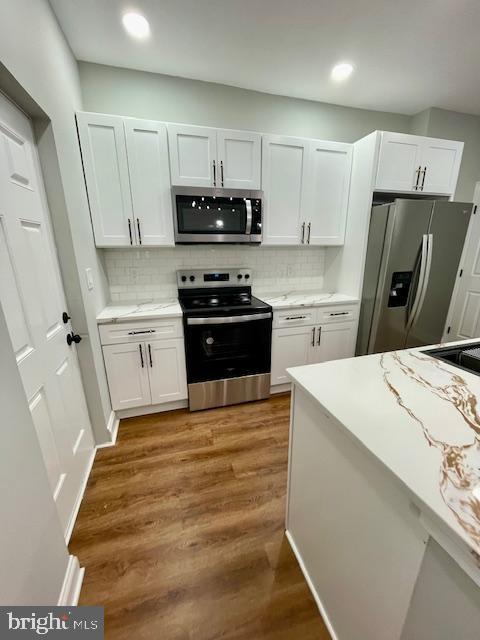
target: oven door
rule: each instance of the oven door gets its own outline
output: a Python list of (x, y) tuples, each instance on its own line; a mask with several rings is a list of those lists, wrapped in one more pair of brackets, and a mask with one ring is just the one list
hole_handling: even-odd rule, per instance
[(251, 242), (252, 216), (252, 204), (250, 199), (239, 197), (225, 197), (186, 195), (175, 195), (175, 243), (212, 243), (216, 242), (235, 243)]
[(191, 317), (186, 319), (185, 335), (186, 339), (187, 375), (189, 384), (208, 381), (270, 373), (271, 347), (272, 312), (263, 313), (224, 317)]

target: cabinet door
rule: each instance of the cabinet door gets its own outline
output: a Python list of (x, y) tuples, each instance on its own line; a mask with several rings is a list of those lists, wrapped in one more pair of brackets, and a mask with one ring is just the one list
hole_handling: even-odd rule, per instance
[(307, 149), (308, 141), (293, 138), (277, 136), (264, 136), (262, 147), (262, 185), (264, 193), (264, 226), (263, 243), (278, 245), (297, 245), (301, 243), (303, 238), (302, 227), (304, 220), (302, 206), (303, 208), (306, 195), (307, 163)]
[(352, 160), (352, 146), (348, 144), (322, 141), (313, 141), (310, 146), (309, 163), (309, 192), (308, 203), (305, 213), (307, 224), (306, 239), (309, 244), (326, 245), (342, 245), (344, 241)]
[(84, 169), (96, 246), (103, 247), (115, 247), (131, 245), (135, 240), (129, 178), (123, 121), (121, 117), (81, 112), (76, 115)]
[(220, 186), (218, 168), (216, 158), (216, 130), (214, 129), (183, 125), (168, 125), (168, 131), (171, 177), (172, 185), (204, 187)]
[(271, 373), (271, 386), (290, 382), (285, 370), (290, 367), (299, 366), (307, 364), (309, 360), (309, 355), (314, 337), (315, 327), (308, 327), (301, 326), (297, 327), (291, 327), (284, 329), (274, 329), (272, 332), (272, 350)]
[(351, 322), (318, 325), (315, 337), (315, 346), (309, 351), (309, 363), (315, 363), (352, 357), (354, 356), (355, 338), (355, 331), (356, 323)]
[(393, 191), (414, 192), (421, 163), (422, 146), (424, 138), (419, 136), (386, 132), (382, 132), (375, 189), (385, 191)]
[(241, 188), (259, 191), (261, 182), (261, 134), (240, 131), (218, 130), (217, 135), (217, 154), (219, 166), (219, 178), (221, 187), (236, 189)]
[(161, 123), (143, 120), (126, 119), (124, 123), (125, 127), (128, 162), (130, 178), (134, 220), (138, 244), (150, 246), (158, 246), (173, 245), (173, 231), (172, 204), (170, 188), (170, 172), (166, 126)]
[(146, 344), (142, 343), (128, 344), (110, 345), (103, 347), (103, 352), (112, 406), (113, 410), (118, 410), (142, 406), (151, 405), (151, 399), (148, 373)]
[(173, 339), (171, 340), (162, 340), (149, 342), (146, 346), (147, 350), (147, 358), (148, 362), (152, 404), (155, 404), (179, 400), (187, 398), (187, 388), (185, 358), (184, 339)]
[(464, 144), (461, 142), (428, 138), (424, 141), (422, 156), (422, 168), (425, 172), (420, 181), (423, 192), (452, 195), (455, 192)]

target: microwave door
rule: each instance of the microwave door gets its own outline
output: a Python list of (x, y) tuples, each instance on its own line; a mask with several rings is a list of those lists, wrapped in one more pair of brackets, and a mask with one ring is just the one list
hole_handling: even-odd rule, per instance
[(252, 223), (251, 201), (245, 198), (189, 196), (176, 196), (176, 242), (180, 243), (245, 242), (249, 242), (249, 229)]

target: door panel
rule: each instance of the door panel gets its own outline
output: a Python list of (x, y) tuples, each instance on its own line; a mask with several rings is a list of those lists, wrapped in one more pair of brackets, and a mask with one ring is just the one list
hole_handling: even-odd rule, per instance
[(168, 136), (170, 157), (171, 179), (173, 185), (177, 185), (205, 187), (220, 186), (218, 168), (216, 162), (216, 130), (207, 128), (183, 125), (168, 125)]
[(123, 120), (121, 117), (87, 113), (77, 113), (77, 120), (85, 175), (96, 245), (100, 247), (117, 246), (129, 246), (131, 242), (128, 221), (133, 224), (133, 218)]
[(472, 204), (435, 201), (434, 209), (429, 231), (432, 239), (431, 248), (431, 266), (423, 305), (420, 312), (409, 333), (406, 345), (410, 347), (434, 344), (441, 341), (454, 286), (459, 273), (459, 264), (472, 211)]
[[(67, 346), (66, 334), (70, 327), (63, 324), (61, 314), (66, 309), (65, 300), (35, 146), (29, 120), (13, 104), (0, 95), (0, 302), (6, 311), (7, 323), (25, 391), (62, 526), (67, 539), (72, 526), (77, 505), (94, 451), (91, 430), (74, 346)], [(83, 445), (74, 447), (77, 441)]]
[(398, 191), (413, 192), (417, 180), (417, 172), (420, 167), (423, 137), (411, 135), (382, 132), (377, 175), (375, 189), (386, 191)]
[[(419, 262), (423, 235), (427, 234), (432, 210), (432, 203), (428, 201), (398, 200), (389, 207), (387, 227), (374, 309), (368, 352), (373, 353), (405, 348), (406, 328), (412, 301), (416, 294), (415, 279), (416, 266)], [(372, 216), (376, 216), (376, 210), (382, 211), (385, 206), (373, 207)]]
[(261, 158), (261, 134), (239, 131), (217, 130), (217, 151), (220, 174), (220, 186), (227, 188), (243, 188), (253, 190), (260, 190)]
[(265, 215), (263, 243), (281, 245), (301, 244), (301, 227), (303, 220), (303, 206), (306, 198), (307, 162), (307, 141), (299, 140), (277, 136), (264, 136), (263, 141), (262, 170), (262, 186), (264, 191)]
[(309, 363), (315, 363), (352, 357), (354, 356), (355, 336), (355, 323), (351, 322), (339, 323), (321, 325), (317, 330), (317, 335), (314, 348), (310, 352)]
[(301, 366), (307, 364), (309, 360), (309, 354), (313, 340), (315, 328), (300, 326), (273, 330), (272, 335), (271, 385), (282, 384), (290, 382), (285, 370), (290, 367)]
[(352, 145), (345, 144), (316, 141), (311, 144), (310, 157), (311, 174), (309, 180), (311, 186), (308, 201), (308, 208), (305, 214), (308, 223), (311, 223), (311, 230), (309, 236), (309, 244), (328, 245), (341, 245), (344, 241), (352, 158)]
[(151, 399), (146, 351), (146, 346), (143, 342), (135, 344), (124, 344), (104, 346), (103, 351), (108, 382), (113, 410), (119, 410), (152, 404)]
[(166, 126), (160, 123), (141, 120), (126, 119), (124, 122), (126, 134), (126, 140), (135, 227), (137, 234), (137, 243), (148, 246), (170, 246), (174, 244), (173, 237), (172, 203), (170, 188), (170, 172)]
[(147, 357), (149, 365), (149, 374), (151, 393), (151, 400), (152, 404), (175, 401), (187, 398), (187, 388), (185, 358), (185, 351), (183, 338), (170, 340), (152, 341), (146, 345), (147, 351)]
[(463, 143), (453, 141), (432, 139), (428, 139), (424, 142), (422, 154), (422, 167), (425, 171), (425, 178), (422, 182), (423, 187), (422, 191), (441, 194), (453, 194), (456, 186), (461, 160), (463, 149)]

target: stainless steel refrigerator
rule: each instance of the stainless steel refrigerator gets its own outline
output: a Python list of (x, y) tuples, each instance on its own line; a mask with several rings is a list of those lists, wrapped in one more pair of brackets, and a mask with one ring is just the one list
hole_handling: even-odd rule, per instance
[(361, 355), (438, 343), (442, 336), (455, 281), (459, 274), (459, 265), (468, 226), (473, 209), (473, 204), (443, 201), (398, 199), (392, 203), (372, 207), (357, 344), (357, 355)]

